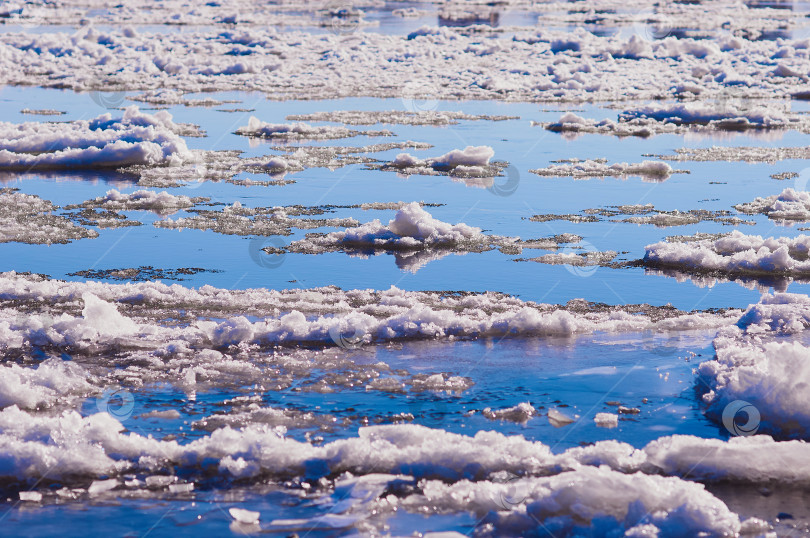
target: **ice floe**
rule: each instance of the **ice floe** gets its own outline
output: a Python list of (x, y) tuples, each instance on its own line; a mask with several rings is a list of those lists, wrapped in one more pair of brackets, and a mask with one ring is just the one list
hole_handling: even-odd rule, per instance
[(810, 351), (804, 341), (781, 339), (777, 337), (801, 333), (810, 327), (810, 301), (806, 295), (781, 293), (763, 296), (759, 303), (750, 306), (736, 325), (722, 328), (713, 342), (716, 352), (714, 360), (701, 363), (698, 372), (706, 388), (703, 400), (708, 406), (708, 413), (716, 420), (723, 423), (733, 435), (752, 435), (758, 431), (790, 438), (809, 439), (807, 424), (810, 419), (810, 408), (804, 395), (804, 388), (810, 381)]
[(191, 126), (174, 123), (171, 115), (164, 111), (148, 114), (133, 106), (127, 108), (121, 117), (114, 117), (109, 112), (92, 120), (79, 120), (63, 123), (28, 122), (20, 124), (0, 123), (0, 169), (41, 169), (119, 167), (134, 165), (178, 165), (195, 159), (180, 135), (197, 135), (197, 130)]
[(65, 206), (66, 209), (86, 208), (91, 209), (100, 209), (114, 211), (145, 210), (150, 210), (160, 214), (167, 214), (205, 202), (210, 200), (204, 197), (191, 198), (184, 195), (173, 195), (165, 191), (158, 192), (141, 189), (133, 192), (124, 194), (112, 188), (103, 196), (74, 205)]
[(502, 121), (520, 118), (515, 116), (495, 115), (477, 115), (456, 111), (432, 111), (428, 110), (412, 111), (393, 110), (383, 111), (336, 111), (293, 115), (287, 116), (286, 120), (299, 122), (304, 121), (332, 122), (353, 125), (395, 124), (406, 125), (453, 125), (458, 124), (460, 120), (467, 121)]
[(771, 220), (784, 221), (799, 221), (803, 222), (810, 221), (810, 192), (793, 190), (793, 188), (786, 188), (781, 193), (765, 197), (758, 197), (752, 202), (738, 204), (734, 206), (738, 211), (748, 214), (766, 214)]
[[(570, 335), (597, 331), (616, 332), (655, 330), (684, 330), (723, 326), (736, 316), (736, 311), (687, 313), (668, 308), (633, 305), (611, 307), (579, 301), (560, 306), (532, 303), (493, 293), (456, 296), (439, 293), (409, 292), (395, 288), (385, 291), (359, 290), (344, 292), (334, 288), (283, 291), (261, 290), (229, 291), (207, 286), (197, 289), (152, 282), (113, 284), (98, 282), (64, 282), (31, 275), (7, 273), (0, 275), (0, 296), (6, 304), (0, 312), (0, 345), (7, 350), (35, 347), (70, 349), (73, 354), (105, 350), (139, 350), (160, 356), (206, 349), (221, 358), (220, 350), (239, 345), (294, 346), (305, 343), (338, 346), (335, 335), (354, 334), (360, 345), (399, 339), (472, 338), (491, 336)], [(190, 322), (178, 325), (172, 319), (191, 316)], [(255, 321), (244, 318), (244, 311), (251, 311)], [(27, 315), (20, 311), (25, 304)]]
[(784, 237), (773, 237), (767, 238), (744, 234), (737, 229), (729, 234), (715, 239), (703, 239), (681, 242), (660, 242), (645, 247), (644, 265), (651, 267), (732, 276), (762, 276), (766, 277), (789, 276), (807, 276), (810, 272), (810, 262), (807, 258), (810, 247), (810, 237), (803, 235), (792, 238)]
[(314, 126), (301, 122), (285, 124), (275, 124), (262, 121), (252, 115), (247, 126), (240, 127), (236, 130), (236, 134), (253, 137), (286, 140), (329, 140), (346, 138), (363, 135), (376, 137), (394, 135), (389, 131), (358, 131), (336, 126)]
[(675, 210), (670, 211), (657, 209), (651, 204), (628, 204), (617, 206), (609, 206), (602, 208), (592, 208), (584, 210), (577, 214), (543, 214), (530, 216), (528, 220), (535, 222), (546, 222), (558, 220), (564, 220), (576, 223), (597, 222), (605, 220), (613, 222), (631, 223), (641, 225), (653, 225), (659, 227), (666, 227), (696, 224), (700, 222), (709, 221), (732, 226), (756, 224), (754, 222), (745, 220), (733, 215), (730, 211), (724, 210), (711, 211), (702, 209), (685, 211)]
[(668, 163), (657, 161), (645, 161), (635, 164), (622, 163), (608, 164), (606, 159), (588, 159), (586, 160), (573, 160), (556, 164), (543, 168), (528, 170), (532, 173), (543, 176), (582, 178), (601, 177), (623, 177), (637, 176), (646, 180), (661, 181), (668, 179), (674, 173), (684, 173), (684, 171), (676, 171)]
[(805, 132), (810, 126), (806, 118), (800, 115), (787, 113), (775, 106), (763, 107), (752, 109), (735, 109), (719, 110), (715, 107), (701, 102), (693, 103), (653, 104), (625, 110), (618, 114), (617, 120), (607, 119), (599, 120), (581, 117), (572, 112), (567, 112), (555, 122), (541, 123), (545, 129), (555, 132), (575, 134), (580, 133), (587, 133), (611, 135), (621, 137), (646, 137), (662, 134), (681, 134), (698, 132), (762, 130), (777, 129), (796, 129)]
[[(349, 96), (403, 97), (402, 80), (430, 89), (431, 99), (488, 99), (518, 101), (580, 101), (615, 100), (617, 95), (638, 99), (723, 97), (735, 86), (746, 85), (747, 95), (761, 97), (787, 97), (805, 90), (808, 59), (806, 38), (759, 40), (723, 35), (715, 39), (669, 38), (652, 41), (639, 36), (598, 35), (579, 28), (575, 30), (535, 28), (515, 34), (479, 25), (467, 28), (424, 27), (406, 36), (364, 32), (311, 33), (298, 31), (281, 32), (266, 26), (221, 26), (182, 32), (135, 31), (131, 28), (107, 30), (86, 26), (73, 33), (4, 34), (0, 36), (2, 84), (53, 85), (53, 73), (59, 73), (59, 86), (81, 91), (113, 91), (169, 89), (185, 92), (216, 91), (260, 91), (275, 99), (339, 98)], [(758, 116), (727, 112), (718, 120), (733, 128), (760, 125)], [(744, 27), (758, 18), (745, 18)]]
[(74, 223), (62, 216), (52, 214), (58, 208), (50, 202), (33, 195), (23, 194), (16, 189), (4, 188), (0, 190), (0, 243), (15, 242), (34, 244), (44, 244), (67, 243), (74, 240), (85, 238), (93, 238), (98, 236), (97, 232)]

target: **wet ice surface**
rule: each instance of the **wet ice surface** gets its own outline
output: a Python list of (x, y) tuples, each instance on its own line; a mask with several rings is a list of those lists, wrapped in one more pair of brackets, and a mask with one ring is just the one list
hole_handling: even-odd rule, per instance
[[(801, 393), (808, 374), (790, 362), (806, 356), (804, 307), (799, 299), (757, 306), (736, 329), (741, 312), (708, 313), (692, 326), (633, 325), (641, 314), (613, 314), (631, 327), (612, 333), (606, 324), (578, 330), (579, 315), (599, 310), (579, 305), (544, 333), (519, 315), (479, 332), (395, 297), (393, 317), (369, 335), (356, 297), (305, 309), (310, 333), (287, 335), (273, 323), (287, 311), (273, 302), (219, 311), (180, 301), (152, 311), (132, 297), (117, 306), (121, 319), (103, 299), (78, 295), (53, 310), (14, 296), (3, 296), (4, 308), (17, 314), (0, 322), (7, 362), (0, 376), (2, 444), (9, 470), (0, 487), (8, 501), (4, 526), (36, 535), (94, 524), (113, 535), (134, 531), (166, 536), (188, 528), (214, 534), (269, 532), (327, 535), (444, 530), (497, 535), (527, 533), (539, 518), (560, 534), (575, 533), (575, 523), (610, 529), (697, 529), (755, 534), (767, 528), (748, 517), (807, 524), (790, 493), (761, 493), (773, 481), (807, 483), (806, 453), (793, 445), (726, 444), (730, 431), (720, 415), (728, 402), (750, 399), (763, 412), (762, 431), (783, 439), (806, 438), (807, 404), (778, 396)], [(189, 150), (176, 168), (1, 172), (5, 213), (0, 220), (0, 271), (27, 271), (73, 282), (139, 282), (158, 279), (188, 287), (214, 285), (225, 302), (229, 291), (256, 288), (294, 290), (333, 285), (342, 289), (496, 291), (539, 303), (564, 304), (576, 298), (615, 305), (642, 303), (688, 310), (747, 307), (770, 287), (805, 294), (807, 248), (793, 248), (779, 275), (772, 275), (774, 249), (757, 252), (753, 271), (697, 254), (683, 263), (692, 242), (669, 240), (676, 264), (643, 264), (647, 248), (677, 234), (715, 242), (736, 227), (749, 236), (798, 238), (809, 216), (807, 198), (806, 136), (789, 126), (805, 128), (806, 102), (788, 101), (790, 121), (759, 121), (764, 127), (693, 128), (670, 122), (630, 138), (543, 129), (569, 113), (599, 122), (644, 104), (547, 105), (476, 101), (352, 98), (322, 101), (268, 102), (263, 95), (224, 92), (185, 95), (186, 106), (168, 94), (136, 102), (146, 114), (164, 106), (178, 124), (196, 124), (207, 137), (183, 136)], [(131, 103), (122, 94), (96, 95), (8, 86), (0, 91), (0, 110), (6, 122), (89, 120)], [(369, 435), (412, 442), (423, 451), (363, 467), (367, 454), (387, 454), (383, 440), (370, 451), (357, 440)], [(380, 32), (415, 29), (431, 21), (419, 13), (394, 23), (369, 8)], [(539, 443), (526, 450), (493, 439), (468, 440), (486, 430)], [(427, 441), (444, 433), (465, 437), (441, 438), (445, 449), (464, 445), (469, 460), (440, 454)], [(132, 315), (142, 327), (160, 327), (133, 344)], [(569, 12), (555, 19), (562, 28), (582, 17)], [(560, 499), (578, 500), (579, 522), (567, 519), (575, 510)], [(779, 455), (755, 465), (746, 462), (762, 453)], [(53, 445), (64, 451), (65, 460), (49, 461)], [(500, 23), (525, 22), (519, 9)], [(627, 494), (606, 507), (616, 487)], [(346, 315), (347, 324), (330, 324), (331, 315)], [(23, 433), (11, 425), (42, 422)], [(27, 205), (14, 201), (21, 195), (39, 196)], [(648, 108), (678, 110), (678, 102)], [(646, 464), (630, 447), (646, 450)], [(601, 509), (610, 521), (591, 520)], [(224, 427), (240, 432), (224, 440)], [(678, 154), (677, 163), (656, 158)]]

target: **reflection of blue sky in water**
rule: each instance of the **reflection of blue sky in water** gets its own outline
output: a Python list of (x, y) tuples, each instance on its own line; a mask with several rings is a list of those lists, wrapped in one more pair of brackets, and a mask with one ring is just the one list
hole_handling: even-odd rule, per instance
[[(510, 162), (519, 174), (515, 193), (505, 196), (443, 176), (399, 176), (354, 165), (333, 170), (314, 168), (286, 175), (297, 182), (288, 186), (248, 187), (208, 182), (168, 191), (174, 194), (210, 197), (214, 203), (230, 204), (236, 201), (250, 207), (294, 205), (336, 205), (417, 200), (445, 205), (428, 209), (435, 218), (450, 223), (464, 222), (489, 234), (535, 239), (566, 233), (578, 234), (598, 251), (615, 250), (625, 259), (642, 258), (645, 246), (671, 235), (728, 232), (730, 227), (712, 222), (665, 228), (614, 222), (574, 223), (565, 221), (531, 222), (525, 219), (535, 214), (580, 212), (584, 209), (626, 204), (653, 204), (658, 210), (731, 210), (733, 205), (780, 192), (791, 182), (770, 180), (772, 173), (806, 169), (803, 161), (783, 161), (776, 163), (676, 162), (673, 167), (692, 171), (655, 184), (635, 178), (580, 179), (540, 177), (527, 171), (563, 158), (607, 158), (609, 162), (641, 162), (646, 154), (671, 154), (677, 148), (719, 145), (802, 146), (804, 136), (788, 131), (769, 132), (762, 141), (756, 134), (725, 133), (716, 137), (667, 135), (642, 139), (583, 135), (568, 141), (528, 122), (558, 120), (562, 108), (543, 105), (474, 102), (438, 103), (438, 110), (461, 110), (468, 113), (515, 115), (522, 119), (498, 122), (462, 120), (458, 125), (440, 127), (384, 125), (398, 136), (374, 139), (357, 137), (341, 141), (319, 141), (306, 144), (329, 146), (338, 142), (353, 146), (409, 140), (432, 143), (435, 148), (407, 151), (423, 158), (471, 145), (492, 145), (496, 159)], [(655, 276), (643, 277), (643, 269), (599, 269), (587, 280), (562, 267), (511, 261), (517, 257), (495, 251), (465, 256), (446, 256), (426, 264), (416, 273), (401, 270), (413, 265), (402, 258), (397, 265), (387, 255), (362, 259), (335, 253), (314, 256), (291, 254), (273, 271), (253, 264), (247, 238), (197, 230), (162, 230), (150, 225), (158, 217), (149, 212), (132, 211), (125, 213), (147, 226), (102, 231), (100, 238), (50, 246), (4, 244), (3, 269), (29, 270), (63, 278), (69, 273), (90, 268), (105, 269), (151, 265), (158, 268), (199, 267), (223, 271), (189, 276), (189, 283), (225, 287), (314, 287), (332, 284), (345, 288), (457, 289), (462, 274), (465, 289), (503, 291), (531, 301), (564, 302), (576, 296), (609, 303), (661, 303), (661, 296), (681, 309), (748, 305), (759, 293), (727, 282), (708, 289)], [(205, 94), (222, 99), (237, 98), (254, 113), (224, 113), (212, 108), (171, 106), (176, 121), (200, 124), (209, 137), (187, 139), (190, 147), (200, 149), (239, 149), (246, 158), (272, 154), (266, 141), (251, 146), (249, 139), (231, 133), (252, 115), (269, 122), (284, 122), (287, 115), (328, 110), (402, 110), (401, 100), (349, 99), (315, 102), (270, 102), (257, 95)], [(127, 177), (116, 173), (71, 171), (2, 176), (3, 187), (17, 187), (62, 206), (94, 198), (113, 188), (127, 192)], [(0, 102), (6, 121), (32, 121), (35, 117), (18, 114), (20, 109), (41, 104), (67, 112), (59, 121), (94, 117), (104, 111), (86, 95), (53, 90), (4, 88)], [(745, 234), (798, 236), (798, 226), (778, 226), (762, 215), (752, 216), (757, 225), (744, 227)], [(385, 223), (393, 217), (394, 211), (339, 209), (322, 217), (352, 217), (362, 223), (377, 219)], [(589, 117), (615, 117), (617, 111), (584, 104), (576, 113)], [(294, 230), (294, 236), (282, 238), (287, 244), (311, 232), (335, 231), (327, 228), (318, 230)], [(402, 149), (370, 154), (374, 158), (390, 162)], [(237, 178), (269, 179), (268, 175), (243, 172)], [(807, 109), (806, 103), (796, 102), (794, 109)], [(790, 292), (805, 288), (793, 282)], [(531, 257), (546, 251), (532, 250)]]

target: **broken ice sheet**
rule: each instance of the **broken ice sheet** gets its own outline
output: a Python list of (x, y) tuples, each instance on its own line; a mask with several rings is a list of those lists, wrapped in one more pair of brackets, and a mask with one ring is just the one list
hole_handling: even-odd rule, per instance
[(395, 216), (385, 226), (379, 219), (340, 231), (323, 234), (308, 234), (305, 238), (292, 242), (283, 249), (291, 253), (314, 254), (337, 251), (345, 252), (350, 255), (364, 257), (386, 253), (395, 255), (397, 266), (406, 271), (415, 272), (429, 262), (451, 254), (479, 253), (497, 249), (509, 254), (519, 254), (524, 248), (535, 249), (557, 248), (558, 240), (563, 242), (572, 240), (563, 236), (542, 240), (522, 240), (518, 238), (484, 234), (481, 229), (461, 223), (455, 225), (436, 219), (417, 202), (401, 205)]
[(366, 164), (367, 168), (373, 170), (394, 171), (401, 175), (426, 175), (430, 176), (445, 175), (471, 182), (477, 179), (483, 179), (491, 181), (494, 177), (502, 175), (503, 170), (507, 168), (510, 163), (499, 161), (491, 161), (494, 155), (494, 150), (488, 146), (468, 146), (463, 149), (454, 149), (440, 156), (421, 159), (408, 153), (400, 153), (392, 162), (380, 164)]
[(289, 115), (286, 119), (290, 121), (311, 121), (341, 123), (348, 125), (398, 124), (403, 125), (430, 125), (437, 126), (458, 124), (459, 120), (470, 121), (502, 121), (520, 118), (516, 116), (467, 114), (459, 111), (435, 111), (429, 110), (407, 111), (398, 110), (378, 111), (339, 111), (334, 111), (305, 114)]
[(755, 225), (753, 221), (743, 219), (734, 215), (728, 210), (714, 210), (696, 209), (683, 211), (677, 210), (664, 210), (656, 209), (653, 204), (625, 204), (627, 205), (608, 206), (601, 208), (592, 208), (583, 210), (578, 214), (544, 214), (531, 216), (528, 220), (535, 222), (546, 222), (558, 220), (566, 220), (574, 223), (595, 222), (603, 221), (651, 225), (658, 227), (667, 227), (688, 225), (703, 222), (715, 222), (725, 225), (735, 226), (742, 225)]
[(631, 164), (623, 163), (607, 164), (607, 159), (588, 159), (584, 160), (570, 159), (552, 164), (547, 167), (529, 170), (530, 172), (541, 176), (564, 177), (572, 177), (576, 179), (590, 178), (611, 177), (627, 178), (633, 176), (641, 177), (645, 181), (663, 181), (667, 179), (674, 173), (689, 173), (684, 170), (674, 170), (668, 163), (656, 161), (646, 161)]
[(247, 126), (241, 126), (236, 130), (235, 134), (251, 137), (293, 141), (304, 140), (330, 140), (362, 136), (377, 137), (394, 135), (388, 130), (379, 131), (365, 131), (351, 130), (344, 127), (334, 126), (315, 126), (301, 122), (281, 124), (268, 123), (260, 120), (254, 116), (250, 116)]
[(49, 201), (41, 199), (37, 196), (21, 193), (18, 189), (2, 188), (0, 192), (0, 243), (16, 242), (32, 244), (64, 244), (78, 239), (99, 237), (97, 231), (77, 225), (64, 217), (52, 214), (58, 208)]

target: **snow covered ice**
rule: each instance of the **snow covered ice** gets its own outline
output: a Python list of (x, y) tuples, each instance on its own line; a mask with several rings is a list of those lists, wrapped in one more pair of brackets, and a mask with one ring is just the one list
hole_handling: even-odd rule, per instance
[(0, 2), (0, 486), (5, 534), (205, 535), (354, 536), (783, 536), (810, 531), (803, 493), (810, 481), (810, 332), (810, 89), (810, 21), (806, 2), (705, 1), (651, 4), (640, 0), (383, 2), (257, 1)]

